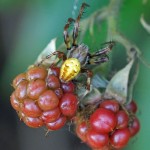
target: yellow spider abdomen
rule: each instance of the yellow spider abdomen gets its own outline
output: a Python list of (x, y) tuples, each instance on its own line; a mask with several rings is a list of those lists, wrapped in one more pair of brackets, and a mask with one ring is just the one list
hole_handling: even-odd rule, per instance
[(68, 58), (62, 65), (60, 71), (60, 79), (65, 82), (67, 82), (71, 80), (77, 76), (80, 71), (81, 66), (80, 65), (80, 61), (79, 63), (78, 59), (74, 58)]

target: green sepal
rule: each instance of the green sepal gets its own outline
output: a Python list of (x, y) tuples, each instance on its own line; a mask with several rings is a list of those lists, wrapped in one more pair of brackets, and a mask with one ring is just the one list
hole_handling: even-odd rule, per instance
[(108, 99), (112, 99), (112, 98), (117, 100), (118, 101), (123, 104), (126, 103), (128, 97), (132, 98), (130, 97), (132, 96), (127, 95), (129, 94), (128, 90), (129, 86), (128, 87), (129, 83), (129, 75), (135, 59), (132, 59), (126, 66), (115, 74), (110, 81), (107, 87), (105, 92), (104, 97)]

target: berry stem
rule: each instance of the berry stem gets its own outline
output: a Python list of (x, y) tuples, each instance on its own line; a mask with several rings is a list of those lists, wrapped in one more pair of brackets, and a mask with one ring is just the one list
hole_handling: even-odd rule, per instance
[(128, 116), (130, 116), (130, 115), (126, 108), (125, 108), (124, 104), (122, 104), (120, 103), (121, 108), (125, 111)]

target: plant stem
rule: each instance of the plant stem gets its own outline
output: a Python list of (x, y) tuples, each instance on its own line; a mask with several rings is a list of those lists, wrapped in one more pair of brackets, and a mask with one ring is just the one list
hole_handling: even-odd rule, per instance
[(116, 19), (117, 21), (117, 16), (119, 13), (121, 5), (123, 1), (124, 0), (110, 0), (110, 4), (109, 4), (107, 9), (108, 13), (108, 15), (106, 19), (107, 20), (108, 28), (108, 33), (107, 38), (110, 39), (109, 36), (113, 36), (112, 37), (116, 34), (117, 30), (117, 23)]

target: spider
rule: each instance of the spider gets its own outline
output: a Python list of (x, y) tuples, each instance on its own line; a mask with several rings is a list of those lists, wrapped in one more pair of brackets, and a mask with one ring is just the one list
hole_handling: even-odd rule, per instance
[[(67, 54), (64, 53), (59, 51), (56, 51), (50, 55), (49, 55), (44, 59), (49, 59), (52, 55), (56, 55), (63, 60), (63, 63), (60, 70), (60, 77), (59, 77), (62, 82), (69, 82), (69, 81), (74, 79), (79, 73), (85, 73), (87, 74), (87, 78), (86, 85), (87, 90), (90, 90), (91, 79), (92, 75), (92, 71), (88, 70), (86, 67), (87, 65), (94, 64), (100, 64), (105, 62), (109, 60), (109, 58), (107, 55), (107, 54), (113, 47), (115, 43), (112, 41), (106, 43), (106, 47), (103, 48), (97, 51), (93, 54), (90, 54), (88, 46), (82, 43), (83, 44), (77, 44), (77, 39), (79, 32), (79, 24), (81, 17), (84, 12), (85, 7), (89, 7), (89, 5), (85, 3), (82, 3), (79, 13), (76, 19), (74, 20), (73, 18), (69, 18), (65, 26), (64, 27), (64, 33), (63, 31), (65, 46), (66, 44)], [(68, 30), (72, 22), (74, 25), (72, 37), (72, 45), (69, 35)]]

